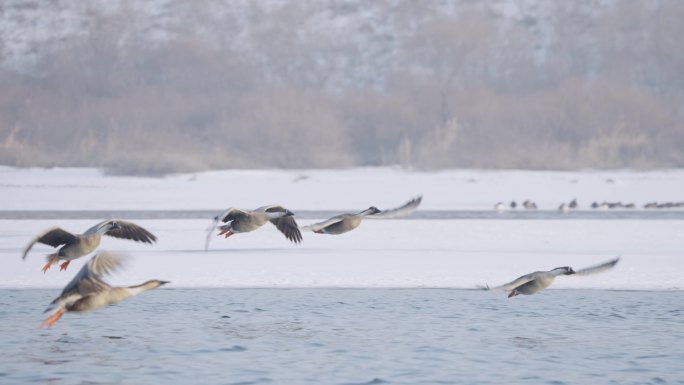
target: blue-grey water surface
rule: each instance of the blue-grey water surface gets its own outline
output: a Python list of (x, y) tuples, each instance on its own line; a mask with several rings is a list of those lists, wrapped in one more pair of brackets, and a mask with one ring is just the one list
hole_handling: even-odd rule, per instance
[(0, 384), (11, 384), (452, 384), (684, 384), (684, 292), (577, 290), (548, 290), (538, 295), (512, 298), (476, 290), (428, 289), (177, 289), (170, 287), (143, 294), (127, 301), (89, 314), (67, 314), (51, 329), (39, 329), (43, 309), (60, 291), (41, 289), (0, 289)]

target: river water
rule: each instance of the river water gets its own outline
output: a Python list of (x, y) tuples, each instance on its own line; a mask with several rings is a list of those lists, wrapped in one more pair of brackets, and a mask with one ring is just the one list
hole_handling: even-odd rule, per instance
[(180, 289), (169, 286), (89, 314), (67, 314), (51, 329), (39, 329), (43, 310), (60, 289), (0, 289), (0, 383), (8, 384), (394, 384), (684, 384), (684, 292), (678, 291), (547, 290), (539, 295), (512, 298), (477, 290), (439, 289), (383, 289), (313, 288), (291, 289), (221, 288)]

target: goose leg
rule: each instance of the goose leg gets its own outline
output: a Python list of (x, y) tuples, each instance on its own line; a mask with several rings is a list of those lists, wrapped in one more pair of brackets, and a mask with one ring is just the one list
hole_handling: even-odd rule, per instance
[(233, 234), (230, 228), (230, 225), (225, 225), (227, 226), (223, 226), (219, 227), (220, 230), (218, 234), (217, 234), (218, 236), (226, 234), (230, 234), (225, 236), (227, 237)]
[(60, 271), (62, 271), (66, 270), (71, 260), (67, 260), (67, 261), (61, 264), (60, 267)]
[(52, 264), (56, 263), (59, 259), (59, 258), (58, 254), (53, 254), (46, 264), (42, 269), (42, 270), (45, 274), (49, 268), (50, 268)]
[(53, 326), (64, 314), (66, 309), (60, 308), (57, 312), (44, 321), (41, 325), (42, 328), (48, 328)]
[(508, 296), (508, 298), (509, 298), (519, 295), (519, 292), (517, 290), (513, 290)]

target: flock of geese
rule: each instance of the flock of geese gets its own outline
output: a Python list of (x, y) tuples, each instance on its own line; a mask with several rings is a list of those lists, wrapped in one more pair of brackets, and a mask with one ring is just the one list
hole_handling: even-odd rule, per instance
[[(638, 206), (633, 202), (625, 203), (619, 201), (615, 202), (607, 202), (609, 201), (597, 202), (595, 201), (590, 204), (591, 209), (605, 210), (614, 209), (634, 209)], [(679, 202), (650, 202), (643, 205), (643, 209), (659, 209), (684, 208), (684, 201)], [(578, 201), (574, 199), (567, 203), (564, 202), (559, 205), (557, 210), (561, 212), (566, 213), (579, 208)], [(497, 202), (494, 206), (494, 210), (501, 213), (509, 209), (514, 210), (518, 208), (518, 203), (513, 200), (507, 205), (502, 202)], [(538, 208), (537, 204), (530, 200), (525, 200), (520, 206), (525, 209), (534, 210)]]
[[(67, 312), (87, 312), (120, 302), (143, 292), (155, 289), (170, 282), (153, 279), (138, 285), (123, 287), (113, 287), (102, 278), (117, 270), (123, 265), (125, 257), (106, 251), (100, 251), (88, 261), (50, 304), (44, 313), (53, 312), (43, 323), (41, 327), (51, 327)], [(60, 271), (66, 270), (72, 260), (86, 256), (96, 250), (100, 244), (103, 235), (151, 244), (158, 239), (149, 231), (134, 223), (118, 219), (109, 219), (98, 223), (81, 234), (74, 234), (58, 227), (50, 228), (32, 239), (21, 256), (24, 261), (35, 243), (45, 244), (58, 250), (47, 256), (47, 262), (42, 269), (44, 273), (61, 260)], [(207, 231), (205, 250), (215, 229), (219, 231), (217, 235), (227, 238), (235, 234), (251, 232), (270, 222), (291, 242), (299, 243), (304, 239), (291, 211), (279, 205), (268, 205), (252, 210), (230, 208), (216, 216)], [(485, 290), (509, 292), (508, 298), (521, 294), (528, 295), (538, 293), (552, 284), (558, 275), (587, 275), (612, 268), (619, 261), (619, 257), (605, 263), (576, 271), (569, 267), (561, 267), (546, 271), (538, 271), (520, 277), (509, 283), (495, 287), (484, 286)], [(340, 214), (322, 222), (301, 227), (314, 233), (338, 235), (356, 229), (365, 218), (393, 218), (407, 215), (417, 208), (423, 197), (418, 197), (397, 208), (382, 211), (373, 206), (360, 212)]]

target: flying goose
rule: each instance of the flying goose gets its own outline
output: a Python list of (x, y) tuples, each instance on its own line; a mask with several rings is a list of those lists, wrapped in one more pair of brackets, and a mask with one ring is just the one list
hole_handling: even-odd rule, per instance
[(157, 238), (151, 233), (145, 229), (133, 223), (116, 219), (109, 219), (101, 222), (88, 229), (84, 234), (73, 234), (58, 227), (51, 228), (34, 238), (25, 249), (23, 254), (22, 259), (26, 259), (28, 253), (36, 243), (42, 243), (56, 248), (62, 246), (56, 253), (48, 255), (48, 261), (42, 270), (44, 273), (49, 269), (51, 265), (61, 260), (66, 260), (60, 266), (60, 271), (66, 270), (71, 260), (84, 256), (92, 252), (99, 246), (102, 235), (106, 235), (114, 237), (133, 240), (138, 242), (151, 243), (155, 242)]
[(502, 291), (506, 292), (510, 291), (508, 298), (521, 294), (530, 295), (540, 292), (552, 284), (557, 276), (564, 275), (585, 275), (597, 273), (614, 267), (618, 262), (620, 257), (601, 264), (576, 271), (567, 266), (553, 269), (549, 271), (539, 271), (524, 275), (509, 283), (497, 287), (489, 288), (487, 285), (486, 289), (493, 291)]
[(354, 229), (359, 226), (362, 220), (367, 216), (381, 213), (381, 211), (372, 205), (371, 207), (358, 213), (346, 213), (335, 216), (325, 221), (302, 227), (303, 229), (310, 230), (315, 233), (324, 234), (332, 234), (336, 235), (345, 233)]
[(312, 231), (316, 233), (327, 234), (342, 234), (352, 230), (359, 226), (361, 222), (364, 218), (373, 219), (390, 219), (402, 217), (409, 215), (419, 206), (422, 201), (422, 196), (418, 196), (410, 200), (401, 206), (392, 209), (380, 210), (373, 206), (365, 210), (358, 213), (346, 213), (335, 216), (325, 221), (309, 225), (303, 227), (303, 229)]
[(89, 260), (66, 286), (58, 297), (54, 299), (44, 313), (54, 311), (52, 315), (42, 323), (41, 327), (51, 327), (67, 312), (83, 312), (92, 311), (113, 304), (117, 303), (146, 291), (158, 288), (162, 285), (169, 283), (168, 281), (150, 280), (142, 284), (126, 287), (113, 287), (102, 280), (102, 276), (107, 275), (121, 267), (122, 263), (122, 258), (110, 252), (101, 251)]
[[(298, 243), (302, 241), (301, 233), (291, 211), (279, 205), (267, 205), (251, 211), (234, 208), (229, 208), (214, 218), (212, 224), (207, 230), (207, 234), (205, 246), (206, 251), (209, 245), (211, 233), (216, 227), (220, 230), (218, 235), (225, 235), (225, 239), (236, 233), (241, 233), (254, 231), (265, 224), (270, 221), (286, 238), (295, 243)], [(217, 227), (219, 221), (227, 224)]]

